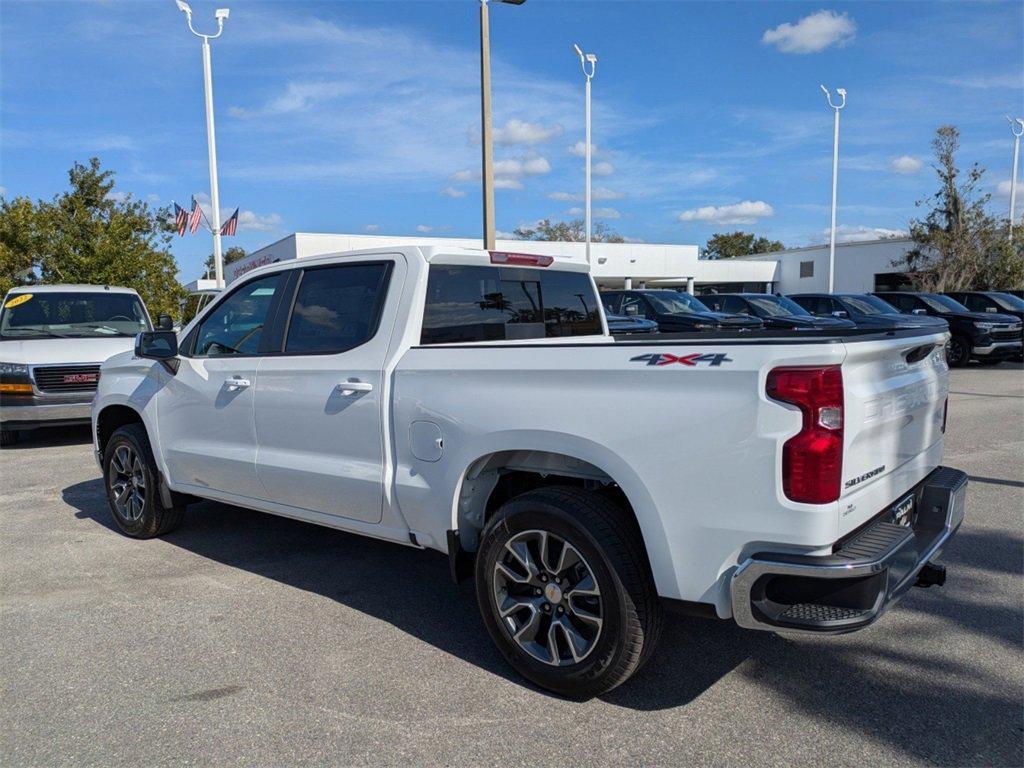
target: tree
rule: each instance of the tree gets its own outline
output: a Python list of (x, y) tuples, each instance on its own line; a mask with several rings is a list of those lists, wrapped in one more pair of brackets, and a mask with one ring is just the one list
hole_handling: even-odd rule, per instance
[[(585, 219), (576, 219), (566, 222), (553, 222), (549, 219), (543, 219), (531, 227), (518, 227), (514, 232), (517, 239), (540, 241), (581, 242), (586, 241)], [(610, 229), (602, 222), (598, 222), (593, 225), (591, 236), (592, 242), (624, 243), (625, 239)]]
[[(237, 246), (231, 246), (222, 252), (223, 267), (245, 258), (247, 254), (244, 248)], [(211, 252), (205, 263), (206, 273), (212, 276), (215, 271), (214, 256)]]
[(950, 124), (939, 128), (932, 143), (936, 161), (934, 167), (940, 182), (939, 190), (929, 198), (918, 202), (917, 206), (930, 206), (924, 218), (912, 220), (908, 227), (915, 246), (892, 265), (903, 267), (916, 290), (938, 292), (1007, 286), (1006, 281), (1024, 272), (1024, 255), (1019, 247), (1012, 247), (1006, 240), (1006, 224), (985, 210), (991, 196), (976, 192), (985, 170), (975, 162), (964, 175), (957, 165), (956, 154), (960, 146), (958, 129)]
[(729, 233), (717, 233), (712, 235), (707, 242), (704, 251), (705, 259), (726, 259), (762, 253), (781, 251), (785, 248), (781, 242), (770, 240), (764, 237), (758, 237), (751, 233), (740, 231), (736, 231)]
[(152, 209), (145, 203), (114, 193), (113, 171), (101, 170), (99, 158), (91, 158), (87, 166), (76, 162), (69, 172), (70, 190), (55, 196), (51, 202), (39, 201), (34, 205), (25, 197), (0, 205), (0, 239), (4, 272), (1, 280), (12, 280), (8, 268), (22, 268), (27, 263), (32, 272), (30, 282), (108, 284), (134, 288), (143, 299), (152, 315), (175, 312), (184, 292), (177, 280), (177, 265), (168, 248), (172, 230), (167, 209)]
[(30, 282), (37, 258), (41, 248), (41, 224), (36, 206), (27, 197), (17, 197), (12, 200), (0, 199), (0, 297), (13, 287)]

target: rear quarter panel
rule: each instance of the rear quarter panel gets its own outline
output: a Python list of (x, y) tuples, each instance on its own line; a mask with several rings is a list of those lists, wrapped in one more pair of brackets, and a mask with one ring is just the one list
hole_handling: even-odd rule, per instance
[[(799, 505), (786, 500), (779, 489), (780, 445), (800, 428), (800, 414), (768, 400), (763, 393), (767, 371), (778, 365), (840, 364), (846, 355), (843, 343), (833, 341), (775, 344), (709, 341), (688, 343), (665, 341), (582, 344), (439, 346), (414, 348), (405, 354), (394, 372), (393, 425), (396, 497), (412, 530), (423, 531), (435, 547), (455, 525), (456, 498), (466, 469), (482, 456), (501, 450), (543, 450), (569, 455), (599, 467), (621, 486), (637, 515), (661, 596), (717, 603), (720, 615), (729, 615), (727, 591), (721, 588), (733, 565), (762, 542), (791, 544), (796, 552), (835, 541), (837, 533), (837, 505)], [(430, 421), (440, 426), (444, 445), (442, 459), (432, 462), (418, 460), (410, 453), (409, 428), (413, 421)], [(725, 354), (718, 366), (706, 362), (651, 365), (640, 357), (654, 354), (676, 356)]]

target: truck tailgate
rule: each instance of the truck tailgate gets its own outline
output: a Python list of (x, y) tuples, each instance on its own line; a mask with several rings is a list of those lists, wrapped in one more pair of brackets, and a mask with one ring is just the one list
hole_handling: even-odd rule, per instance
[(842, 366), (845, 404), (844, 451), (841, 494), (839, 504), (840, 530), (846, 532), (857, 527), (914, 485), (937, 466), (941, 453), (948, 385), (948, 370), (944, 356), (945, 333), (924, 333), (920, 336), (904, 337), (847, 345), (847, 356)]

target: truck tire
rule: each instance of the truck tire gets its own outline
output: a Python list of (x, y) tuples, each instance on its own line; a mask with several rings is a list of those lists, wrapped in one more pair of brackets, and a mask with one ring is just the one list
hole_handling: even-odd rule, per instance
[(0, 447), (7, 447), (15, 445), (19, 439), (19, 433), (15, 430), (2, 429), (4, 430), (0, 430)]
[(102, 466), (104, 481), (111, 513), (119, 529), (128, 536), (144, 539), (160, 536), (174, 530), (183, 519), (184, 505), (167, 507), (163, 504), (158, 486), (159, 475), (145, 428), (140, 424), (134, 423), (120, 427), (112, 434), (105, 447)]
[(489, 634), (511, 666), (534, 684), (567, 697), (588, 698), (605, 693), (627, 680), (651, 654), (660, 634), (662, 613), (639, 530), (622, 509), (602, 495), (575, 487), (556, 486), (529, 491), (506, 502), (485, 526), (476, 559), (475, 576), (478, 603)]
[(958, 334), (951, 337), (946, 349), (946, 354), (947, 362), (950, 367), (957, 368), (965, 367), (969, 363), (971, 356), (971, 345), (970, 340), (966, 337)]

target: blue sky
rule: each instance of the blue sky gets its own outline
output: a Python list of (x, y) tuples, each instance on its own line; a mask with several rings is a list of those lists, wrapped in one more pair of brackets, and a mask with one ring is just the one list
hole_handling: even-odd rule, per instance
[[(829, 217), (832, 119), (818, 83), (847, 88), (850, 102), (843, 112), (839, 218), (841, 238), (851, 239), (904, 229), (917, 201), (935, 189), (929, 144), (936, 126), (953, 122), (963, 133), (962, 161), (982, 163), (995, 210), (1006, 210), (1013, 141), (1004, 114), (1024, 114), (1024, 6), (1020, 3), (814, 3), (558, 2), (531, 0), (521, 7), (493, 5), (491, 11), (498, 230), (507, 232), (543, 217), (573, 218), (582, 204), (583, 168), (574, 146), (583, 138), (583, 78), (570, 44), (577, 42), (600, 57), (594, 83), (595, 213), (624, 236), (650, 242), (703, 243), (712, 232), (746, 228), (799, 247), (824, 239)], [(477, 236), (480, 232), (477, 2), (212, 2), (193, 0), (196, 25), (212, 30), (215, 6), (230, 3), (232, 15), (213, 50), (222, 208), (243, 210), (239, 235), (224, 242), (253, 249), (294, 231)], [(48, 198), (64, 187), (70, 164), (96, 154), (118, 174), (118, 189), (160, 205), (208, 191), (200, 48), (172, 1), (111, 2), (5, 2), (0, 28), (2, 48), (0, 183), (5, 194)], [(195, 236), (173, 243), (184, 280), (196, 277), (210, 248), (209, 237)]]

